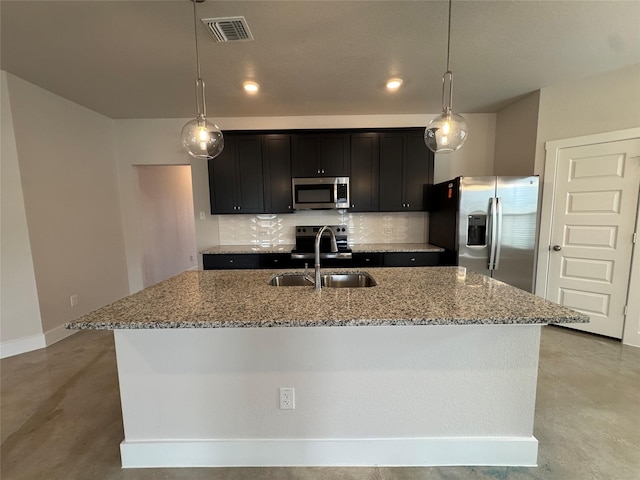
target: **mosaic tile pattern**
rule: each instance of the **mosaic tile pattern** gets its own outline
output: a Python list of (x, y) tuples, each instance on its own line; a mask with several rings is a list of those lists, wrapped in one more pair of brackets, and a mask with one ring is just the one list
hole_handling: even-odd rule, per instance
[(264, 247), (295, 243), (295, 225), (348, 225), (348, 244), (391, 243), (423, 243), (427, 242), (428, 212), (368, 213), (353, 213), (346, 211), (327, 210), (319, 211), (311, 210), (297, 212), (293, 214), (277, 215), (221, 215), (217, 217), (219, 222), (219, 239), (211, 239), (211, 245), (259, 245)]
[[(316, 292), (313, 287), (273, 287), (268, 283), (277, 270), (188, 271), (72, 321), (66, 327), (72, 329), (120, 329), (299, 327), (510, 324), (585, 323), (588, 317), (496, 280), (458, 267), (415, 267), (411, 268), (371, 268), (367, 271), (377, 281), (377, 286), (366, 288), (326, 288)], [(349, 269), (332, 269), (323, 272), (344, 271)]]

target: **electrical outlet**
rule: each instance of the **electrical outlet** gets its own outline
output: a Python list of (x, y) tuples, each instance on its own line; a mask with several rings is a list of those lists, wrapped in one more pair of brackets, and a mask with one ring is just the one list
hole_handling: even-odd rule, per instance
[(78, 305), (78, 296), (76, 295), (71, 295), (70, 298), (70, 303), (71, 307), (74, 307)]
[(206, 213), (204, 211), (200, 211), (199, 214), (200, 221), (201, 220), (206, 220)]
[(195, 256), (191, 255), (190, 254), (189, 259), (192, 263), (194, 261), (194, 257)]
[(295, 409), (295, 389), (292, 387), (280, 387), (280, 409)]
[(392, 228), (385, 228), (384, 230), (384, 234), (387, 235), (392, 235), (393, 233), (393, 232)]

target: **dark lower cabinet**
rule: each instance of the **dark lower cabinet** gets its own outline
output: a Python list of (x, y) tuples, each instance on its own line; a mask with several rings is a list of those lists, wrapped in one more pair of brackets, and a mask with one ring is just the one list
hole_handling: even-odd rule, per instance
[[(353, 254), (351, 260), (339, 259), (326, 259), (321, 261), (322, 268), (355, 268), (431, 266), (443, 265), (440, 252), (372, 252), (368, 253), (358, 252)], [(314, 268), (314, 260), (293, 260), (289, 253), (248, 253), (244, 254), (203, 254), (203, 270), (251, 269), (281, 269), (304, 268), (306, 263), (311, 272)]]

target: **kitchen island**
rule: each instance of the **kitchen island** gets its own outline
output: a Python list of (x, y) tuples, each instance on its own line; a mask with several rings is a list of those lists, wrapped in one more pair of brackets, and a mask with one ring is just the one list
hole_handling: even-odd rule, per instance
[[(308, 287), (273, 287), (268, 282), (278, 270), (189, 271), (70, 322), (69, 329), (114, 329), (125, 435), (121, 448), (123, 467), (302, 465), (536, 465), (538, 441), (532, 436), (540, 330), (547, 323), (585, 322), (587, 317), (486, 277), (455, 267), (367, 269), (377, 282), (376, 287), (314, 290)], [(295, 388), (295, 410), (279, 409), (279, 388)]]

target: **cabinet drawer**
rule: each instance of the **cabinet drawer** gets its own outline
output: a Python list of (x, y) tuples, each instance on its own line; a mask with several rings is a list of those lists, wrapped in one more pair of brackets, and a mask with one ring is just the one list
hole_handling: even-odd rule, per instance
[(391, 267), (430, 266), (434, 266), (438, 265), (440, 256), (439, 252), (393, 252), (384, 254), (384, 265)]
[(272, 254), (260, 254), (260, 268), (269, 269), (292, 268), (291, 253), (274, 253)]
[(380, 252), (381, 253), (352, 253), (352, 266), (357, 267), (382, 266), (384, 263), (384, 254)]
[(203, 270), (228, 269), (243, 269), (260, 268), (260, 259), (258, 254), (203, 254)]

